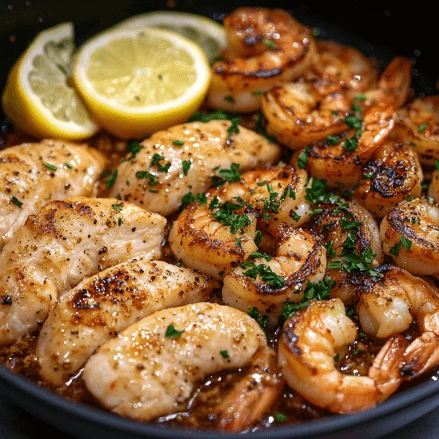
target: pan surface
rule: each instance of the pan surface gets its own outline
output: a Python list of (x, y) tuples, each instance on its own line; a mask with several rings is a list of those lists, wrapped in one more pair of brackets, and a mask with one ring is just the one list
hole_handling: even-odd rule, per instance
[[(404, 10), (403, 6), (382, 4), (377, 8), (366, 2), (325, 2), (321, 5), (314, 2), (303, 3), (271, 0), (264, 2), (233, 1), (233, 8), (244, 5), (276, 6), (288, 9), (300, 21), (317, 29), (320, 35), (355, 47), (385, 63), (395, 55), (409, 56), (413, 61), (413, 86), (416, 92), (435, 95), (439, 69), (435, 69), (435, 53), (431, 43), (434, 14), (428, 14), (421, 4)], [(34, 36), (41, 30), (64, 21), (74, 22), (78, 45), (93, 34), (135, 14), (154, 9), (172, 9), (199, 13), (219, 20), (232, 9), (217, 1), (202, 2), (196, 1), (125, 1), (121, 2), (81, 1), (62, 2), (51, 0), (1, 2), (0, 50), (2, 62), (0, 73), (0, 89), (3, 89), (9, 69)], [(225, 437), (217, 432), (193, 432), (137, 423), (114, 416), (105, 411), (73, 403), (41, 388), (0, 365), (0, 393), (6, 398), (42, 420), (78, 438), (133, 439), (142, 438), (217, 439)], [(283, 439), (295, 437), (314, 439), (377, 438), (392, 432), (431, 411), (439, 406), (439, 383), (433, 379), (393, 396), (375, 409), (347, 416), (333, 416), (327, 419), (265, 430), (249, 434), (251, 438)], [(229, 439), (243, 438), (243, 434), (230, 434)], [(3, 131), (7, 130), (7, 121), (3, 121)]]

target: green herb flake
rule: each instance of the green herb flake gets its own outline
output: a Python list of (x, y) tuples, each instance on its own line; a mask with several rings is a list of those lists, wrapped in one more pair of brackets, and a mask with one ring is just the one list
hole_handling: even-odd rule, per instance
[(300, 169), (304, 169), (306, 166), (308, 162), (308, 151), (306, 146), (298, 157), (298, 165)]
[(74, 168), (73, 167), (70, 163), (66, 162), (65, 161), (64, 165), (66, 168), (70, 169)]
[(410, 250), (412, 243), (412, 241), (404, 236), (402, 235), (401, 234), (400, 241), (405, 250), (408, 251)]
[(20, 208), (21, 208), (23, 204), (24, 203), (17, 198), (18, 197), (13, 196), (12, 195), (10, 199), (11, 201), (11, 202)]
[(334, 355), (334, 360), (335, 362), (339, 362), (340, 358), (340, 357), (339, 353), (338, 353)]
[(399, 240), (393, 247), (389, 249), (389, 254), (396, 256), (399, 256), (400, 246), (401, 248), (401, 243)]
[(254, 95), (256, 96), (259, 95), (264, 95), (265, 93), (265, 91), (261, 90), (255, 90), (251, 92), (253, 96)]
[(271, 49), (277, 49), (277, 44), (273, 41), (266, 38), (263, 38), (262, 41), (265, 45)]
[(257, 247), (258, 246), (261, 244), (262, 238), (262, 232), (259, 230), (257, 230), (255, 236), (254, 241)]
[(227, 350), (220, 350), (220, 355), (224, 358), (228, 359), (229, 358), (229, 354)]
[(118, 217), (118, 226), (121, 226), (123, 223), (123, 221), (121, 217)]
[(425, 122), (423, 123), (419, 126), (417, 131), (419, 132), (417, 133), (421, 133), (424, 132), (428, 125), (428, 124), (429, 123)]
[(182, 146), (186, 143), (185, 142), (181, 140), (176, 139), (172, 141), (173, 145), (178, 146)]
[(275, 414), (275, 420), (278, 422), (285, 422), (287, 420), (287, 416), (284, 414), (279, 412)]
[(183, 160), (182, 163), (183, 174), (186, 176), (192, 164), (190, 160)]
[(118, 204), (112, 204), (113, 209), (118, 212), (120, 212), (122, 209), (122, 207)]
[(118, 170), (116, 168), (111, 174), (108, 179), (105, 180), (105, 184), (109, 190), (112, 186), (113, 186), (116, 180), (118, 174)]
[(57, 166), (54, 165), (50, 163), (44, 163), (44, 166), (50, 170), (54, 172), (57, 171)]
[(435, 169), (439, 171), (439, 160), (435, 159), (434, 160), (434, 165)]
[(166, 338), (178, 338), (186, 331), (184, 330), (178, 330), (174, 327), (175, 326), (171, 324), (167, 327), (165, 335)]
[(235, 101), (234, 97), (230, 95), (226, 95), (224, 98), (224, 100), (230, 102), (230, 103), (234, 103)]

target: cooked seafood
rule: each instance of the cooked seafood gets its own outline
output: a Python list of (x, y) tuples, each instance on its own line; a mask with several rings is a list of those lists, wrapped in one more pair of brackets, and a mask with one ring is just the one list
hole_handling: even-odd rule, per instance
[(185, 408), (197, 382), (207, 376), (220, 371), (249, 367), (250, 371), (242, 378), (246, 384), (232, 389), (232, 400), (237, 411), (231, 415), (226, 408), (216, 416), (219, 429), (242, 430), (251, 426), (281, 393), (284, 384), (274, 361), (275, 353), (268, 347), (265, 334), (256, 321), (241, 311), (222, 305), (203, 302), (159, 311), (134, 324), (103, 345), (90, 357), (84, 368), (83, 377), (87, 387), (103, 406), (117, 413), (137, 420), (148, 421), (170, 413), (181, 411)]
[(428, 187), (428, 196), (432, 198), (435, 202), (439, 204), (439, 169), (435, 169), (432, 173), (431, 178), (431, 180)]
[(346, 117), (351, 111), (351, 97), (341, 89), (338, 83), (322, 83), (314, 81), (299, 80), (272, 87), (262, 98), (262, 111), (267, 120), (267, 132), (274, 136), (279, 143), (292, 149), (297, 149), (325, 139), (329, 136), (335, 136), (350, 129), (346, 122)]
[(395, 122), (395, 128), (392, 135), (395, 139), (408, 144), (418, 153), (421, 164), (426, 166), (433, 167), (435, 160), (439, 160), (439, 95), (418, 97), (400, 109), (398, 110)]
[(380, 278), (376, 277), (367, 279), (363, 287), (358, 308), (360, 323), (364, 332), (380, 338), (385, 338), (408, 329), (414, 318), (421, 329), (421, 335), (413, 340), (405, 352), (402, 366), (402, 375), (407, 379), (413, 379), (439, 363), (439, 289), (432, 284), (418, 277), (412, 275), (404, 269), (395, 266), (385, 265), (379, 271), (384, 276)]
[(332, 83), (337, 83), (342, 89), (357, 93), (361, 93), (365, 91), (373, 89), (376, 85), (379, 73), (376, 62), (354, 47), (343, 44), (333, 40), (316, 39), (317, 54), (314, 58), (308, 70), (304, 75), (309, 79)]
[(180, 267), (161, 261), (150, 261), (146, 258), (138, 257), (111, 267), (91, 277), (85, 279), (69, 292), (65, 293), (51, 310), (41, 329), (36, 350), (40, 368), (39, 373), (46, 382), (56, 386), (61, 386), (82, 367), (90, 355), (101, 345), (132, 324), (158, 310), (208, 300), (209, 296), (217, 285), (209, 277), (184, 267)]
[(347, 188), (354, 186), (362, 177), (362, 168), (372, 156), (376, 150), (390, 135), (394, 126), (394, 107), (381, 103), (368, 108), (363, 117), (354, 116), (348, 120), (352, 128), (340, 136), (330, 137), (321, 142), (317, 142), (306, 148), (308, 173), (313, 177), (326, 181), (330, 186), (335, 187), (342, 185)]
[(275, 84), (291, 81), (302, 75), (309, 65), (316, 53), (315, 43), (311, 28), (300, 23), (289, 13), (285, 10), (260, 7), (239, 7), (223, 19), (228, 44), (221, 54), (221, 60), (214, 63), (212, 67), (212, 77), (211, 84), (207, 97), (207, 105), (211, 108), (241, 113), (250, 113), (259, 110), (261, 103), (261, 95)]
[(241, 172), (260, 167), (265, 164), (274, 164), (280, 159), (281, 151), (280, 146), (270, 141), (262, 135), (227, 120), (214, 120), (207, 122), (195, 122), (178, 125), (156, 133), (136, 146), (136, 148), (125, 157), (113, 173), (115, 180), (109, 192), (109, 196), (118, 196), (125, 200), (136, 204), (148, 210), (167, 216), (177, 212), (182, 204), (182, 198), (189, 193), (195, 194), (206, 191), (212, 184), (212, 177), (218, 169), (229, 169), (232, 165), (237, 166)]
[(409, 145), (393, 141), (385, 141), (377, 149), (372, 159), (367, 162), (362, 171), (362, 177), (353, 193), (358, 202), (380, 219), (386, 215), (389, 210), (405, 199), (410, 198), (418, 198), (421, 196), (423, 177), (423, 172), (417, 154)]
[(313, 301), (308, 308), (299, 311), (285, 322), (278, 349), (278, 362), (287, 384), (316, 405), (335, 413), (349, 413), (363, 410), (373, 407), (393, 394), (402, 382), (399, 367), (403, 358), (407, 343), (403, 336), (391, 336), (379, 352), (370, 368), (367, 376), (353, 376), (342, 373), (336, 368), (334, 358), (336, 354), (342, 352), (344, 348), (355, 340), (357, 333), (356, 325), (346, 315), (343, 302), (337, 298), (326, 301)]
[(219, 187), (208, 190), (203, 201), (194, 201), (184, 209), (173, 223), (169, 235), (169, 241), (171, 249), (178, 260), (182, 260), (185, 265), (210, 275), (219, 280), (223, 274), (235, 266), (247, 260), (258, 248), (256, 243), (257, 227), (262, 227), (276, 236), (279, 224), (297, 226), (307, 220), (310, 206), (305, 197), (306, 172), (302, 171), (297, 172), (292, 166), (282, 165), (261, 168), (255, 171), (248, 171), (226, 182)]
[(150, 259), (160, 258), (162, 250), (161, 246), (164, 235), (166, 219), (158, 214), (148, 212), (132, 204), (111, 198), (104, 199), (80, 197), (54, 201), (47, 203), (35, 214), (29, 216), (24, 225), (19, 228), (0, 254), (0, 264), (3, 268), (0, 277), (0, 345), (9, 344), (28, 332), (36, 330), (46, 319), (50, 309), (62, 295), (80, 282), (84, 278), (130, 258), (140, 255)]
[(429, 276), (437, 276), (439, 272), (439, 208), (437, 204), (431, 203), (427, 200), (422, 198), (418, 198), (411, 201), (403, 201), (389, 211), (380, 224), (380, 232), (384, 253), (392, 257), (395, 264), (407, 270), (414, 275)]
[[(333, 283), (330, 293), (332, 298), (340, 298), (346, 304), (355, 303), (358, 299), (358, 286), (362, 284), (367, 273), (383, 261), (383, 255), (378, 225), (371, 213), (353, 200), (348, 201), (340, 198), (332, 203), (320, 203), (316, 205), (319, 210), (304, 227), (309, 230), (321, 236), (327, 252), (327, 272)], [(354, 265), (348, 262), (357, 261)], [(358, 264), (362, 269), (358, 270)]]
[(69, 142), (45, 139), (40, 142), (26, 143), (9, 147), (0, 151), (0, 213), (2, 220), (0, 227), (0, 249), (9, 241), (15, 232), (26, 220), (29, 215), (38, 211), (45, 203), (53, 200), (79, 196), (91, 196), (96, 195), (96, 184), (107, 163), (105, 156), (97, 150), (85, 144), (76, 144)]
[(401, 56), (394, 57), (381, 74), (376, 88), (370, 89), (364, 92), (363, 97), (362, 104), (367, 107), (374, 105), (379, 102), (388, 104), (392, 106), (396, 109), (403, 106), (408, 101), (412, 79), (412, 64), (409, 58)]
[(254, 253), (254, 258), (249, 260), (225, 274), (222, 292), (222, 299), (226, 304), (246, 312), (256, 309), (262, 315), (270, 317), (270, 324), (275, 325), (279, 322), (282, 306), (285, 301), (292, 302), (298, 302), (303, 299), (306, 286), (323, 280), (326, 269), (326, 250), (322, 243), (322, 239), (311, 232), (300, 229), (294, 229), (290, 227), (279, 227), (275, 257), (263, 254)]

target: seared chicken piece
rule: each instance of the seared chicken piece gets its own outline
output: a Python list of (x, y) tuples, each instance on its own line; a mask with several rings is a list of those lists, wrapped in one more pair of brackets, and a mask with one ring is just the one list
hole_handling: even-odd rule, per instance
[(203, 301), (207, 301), (217, 283), (209, 277), (185, 267), (179, 267), (163, 261), (149, 261), (140, 257), (117, 265), (82, 281), (73, 289), (64, 295), (51, 310), (43, 326), (38, 339), (37, 351), (40, 367), (40, 374), (44, 381), (56, 386), (64, 384), (68, 378), (77, 372), (96, 349), (130, 325), (158, 310)]
[(206, 123), (200, 122), (185, 123), (158, 132), (142, 142), (137, 149), (133, 149), (123, 160), (116, 170), (117, 174), (115, 182), (110, 191), (110, 196), (120, 196), (126, 201), (132, 202), (148, 210), (167, 216), (178, 211), (182, 203), (182, 197), (190, 192), (194, 195), (205, 190), (212, 185), (212, 176), (224, 169), (229, 170), (233, 164), (239, 165), (239, 172), (257, 168), (263, 165), (277, 163), (281, 155), (281, 147), (256, 132), (226, 120), (212, 120)]
[(36, 212), (46, 203), (53, 200), (79, 196), (96, 196), (96, 184), (107, 163), (105, 156), (96, 149), (83, 144), (76, 144), (62, 141), (44, 140), (38, 143), (25, 143), (7, 148), (0, 152), (0, 215), (2, 219), (0, 226), (0, 249), (8, 242), (14, 233), (26, 220), (29, 215)]
[(93, 275), (104, 269), (142, 254), (149, 259), (160, 259), (166, 219), (158, 214), (149, 212), (135, 205), (115, 199), (105, 199), (78, 197), (65, 200), (52, 201), (43, 206), (37, 214), (30, 215), (23, 226), (19, 228), (0, 254), (0, 266), (2, 270), (0, 274), (0, 344), (7, 344), (16, 340), (21, 336), (38, 328), (47, 317), (49, 311), (61, 295), (75, 286), (86, 277)]

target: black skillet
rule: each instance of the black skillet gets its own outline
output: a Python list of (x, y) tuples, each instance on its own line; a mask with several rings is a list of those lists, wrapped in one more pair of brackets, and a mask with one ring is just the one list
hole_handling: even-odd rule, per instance
[[(251, 5), (287, 8), (300, 21), (317, 29), (321, 37), (333, 39), (356, 47), (371, 56), (375, 57), (384, 65), (395, 55), (409, 56), (413, 62), (413, 87), (416, 93), (437, 94), (436, 84), (439, 78), (437, 66), (437, 47), (433, 46), (437, 26), (435, 14), (424, 2), (412, 3), (404, 6), (400, 3), (387, 4), (383, 1), (377, 7), (369, 2), (350, 2), (334, 1), (321, 3), (313, 2), (260, 1), (256, 2), (234, 0), (232, 5), (226, 6), (224, 1), (133, 1), (123, 0), (116, 2), (97, 0), (63, 2), (58, 0), (35, 0), (5, 1), (0, 2), (0, 91), (4, 87), (6, 76), (13, 63), (40, 30), (65, 21), (74, 22), (78, 45), (96, 32), (106, 28), (131, 15), (155, 9), (173, 9), (198, 13), (219, 20), (236, 6)], [(10, 401), (36, 417), (66, 433), (80, 438), (113, 439), (219, 439), (225, 437), (217, 432), (194, 432), (136, 423), (113, 415), (105, 411), (70, 402), (37, 386), (0, 365), (0, 392), (5, 400)], [(334, 416), (330, 418), (291, 426), (280, 427), (243, 435), (253, 438), (280, 439), (295, 438), (330, 439), (361, 438), (374, 439), (397, 431), (402, 435), (401, 427), (439, 408), (439, 383), (431, 379), (426, 382), (393, 396), (375, 409), (347, 416)], [(3, 133), (7, 131), (9, 125), (0, 113)], [(229, 439), (241, 439), (243, 434), (230, 434)], [(437, 437), (428, 430), (425, 435), (432, 438)], [(0, 424), (0, 437), (4, 439), (3, 431)]]

